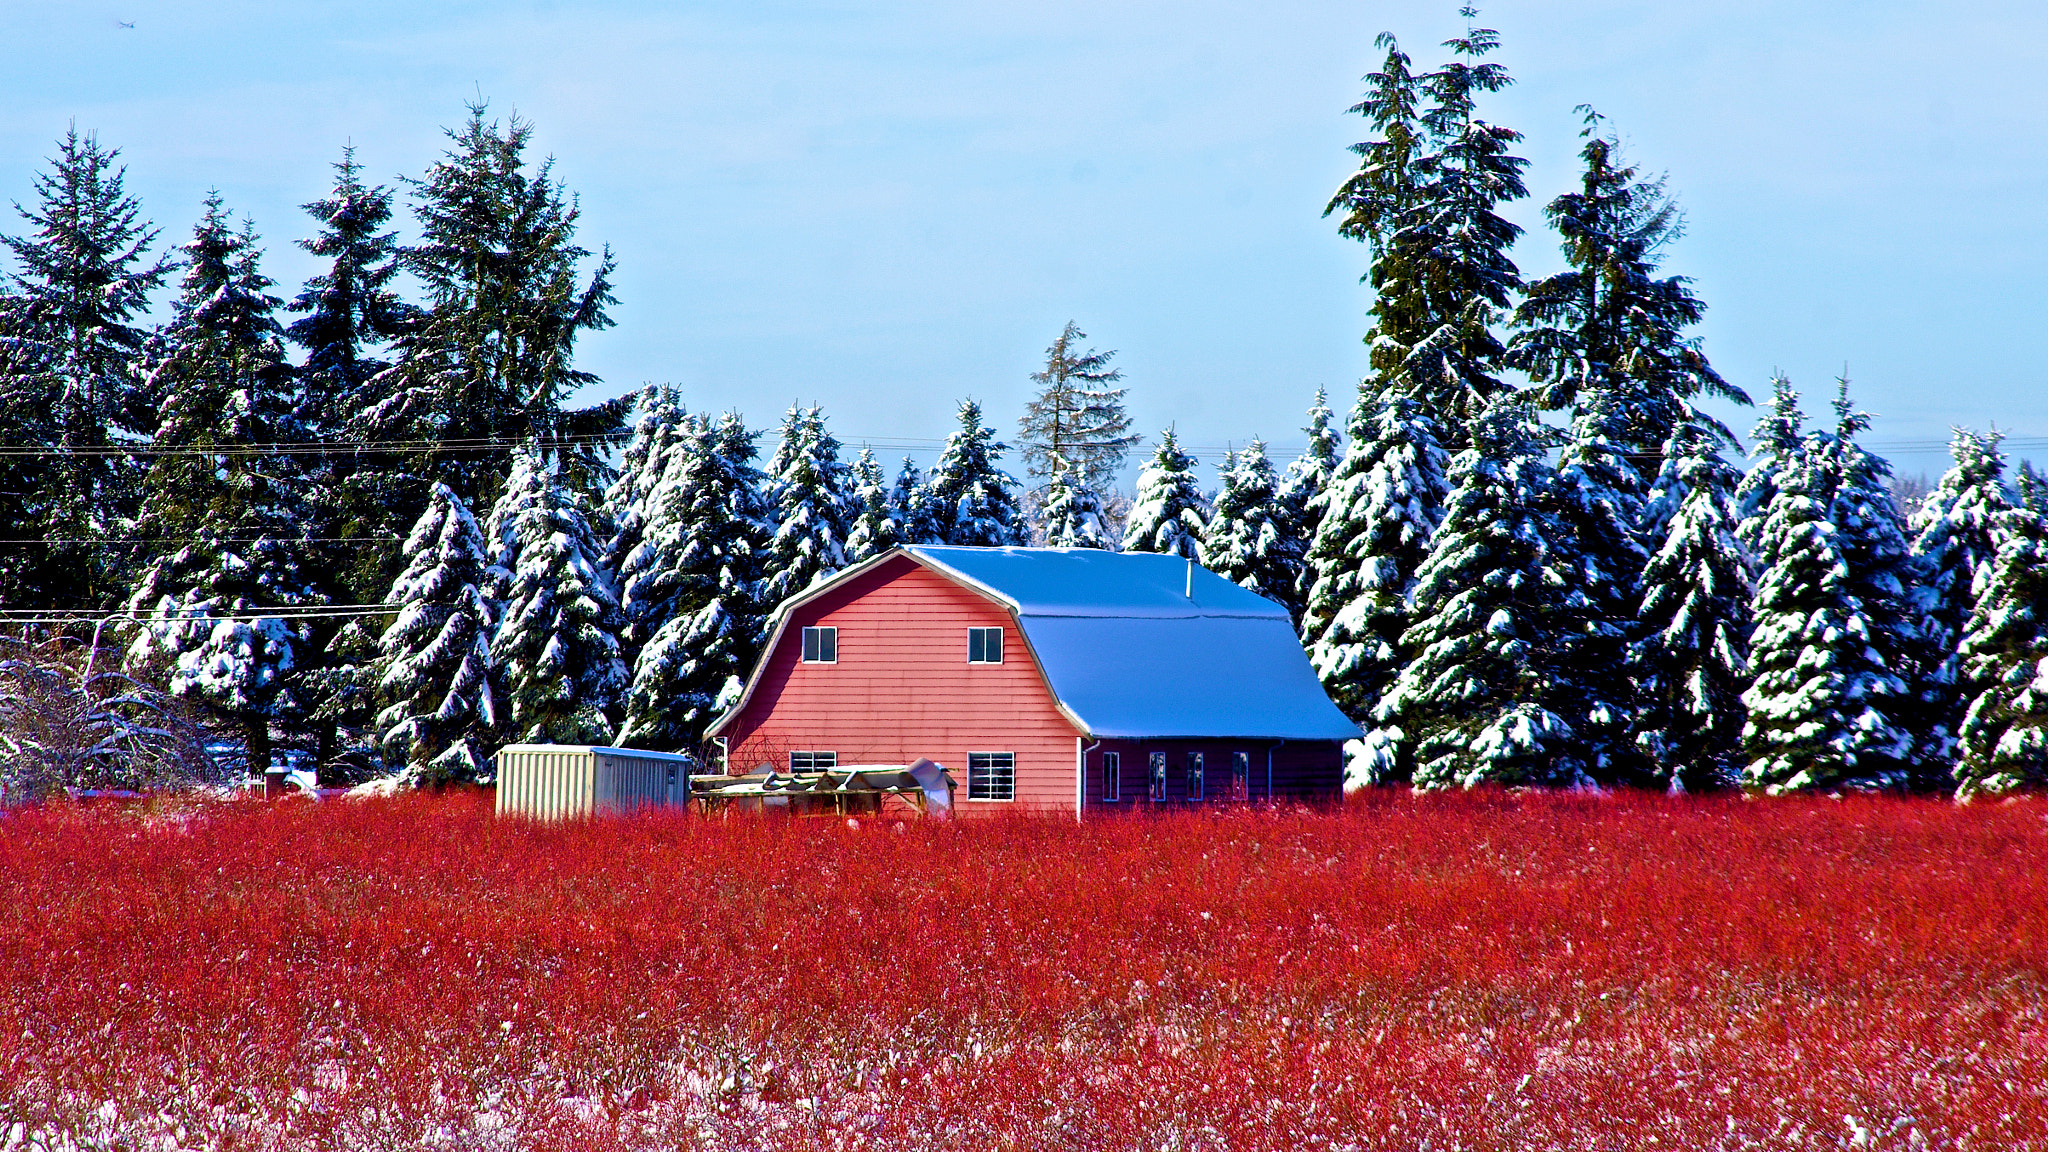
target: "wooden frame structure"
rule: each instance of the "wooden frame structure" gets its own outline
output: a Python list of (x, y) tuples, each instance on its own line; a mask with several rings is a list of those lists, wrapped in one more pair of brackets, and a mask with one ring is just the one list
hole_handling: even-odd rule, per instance
[(706, 815), (738, 809), (783, 812), (794, 815), (817, 816), (883, 815), (893, 811), (915, 816), (944, 818), (952, 813), (955, 783), (946, 769), (924, 758), (910, 765), (856, 765), (816, 771), (779, 772), (767, 768), (745, 775), (702, 775), (690, 777), (690, 804)]

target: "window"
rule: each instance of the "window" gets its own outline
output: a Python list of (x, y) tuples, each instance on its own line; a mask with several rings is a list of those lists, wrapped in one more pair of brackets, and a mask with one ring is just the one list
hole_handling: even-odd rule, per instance
[(1120, 793), (1120, 754), (1116, 752), (1103, 752), (1103, 785), (1102, 798), (1104, 802), (1119, 802), (1121, 798)]
[(802, 662), (807, 663), (837, 663), (837, 627), (804, 627), (802, 637), (803, 645)]
[(1163, 752), (1152, 752), (1150, 758), (1149, 800), (1162, 803), (1166, 798), (1167, 755)]
[(836, 768), (836, 751), (790, 751), (789, 756), (790, 772), (811, 772), (827, 770)]
[(1186, 770), (1186, 799), (1192, 802), (1198, 802), (1204, 799), (1205, 772), (1204, 767), (1204, 754), (1199, 751), (1187, 753)]
[(1231, 772), (1232, 800), (1247, 801), (1249, 796), (1250, 756), (1248, 752), (1238, 751), (1232, 753)]
[(1014, 801), (1014, 752), (969, 752), (968, 757), (968, 800)]
[(980, 628), (968, 628), (968, 663), (973, 664), (1003, 664), (1003, 651), (1004, 629), (1000, 627)]

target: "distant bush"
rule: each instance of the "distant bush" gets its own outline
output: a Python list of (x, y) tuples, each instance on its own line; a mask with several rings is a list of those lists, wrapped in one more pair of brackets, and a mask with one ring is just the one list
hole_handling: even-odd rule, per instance
[(221, 770), (206, 750), (204, 735), (166, 693), (110, 666), (119, 656), (105, 647), (95, 662), (88, 645), (70, 636), (0, 637), (0, 779), (7, 800), (37, 799), (69, 790), (158, 790), (220, 781)]

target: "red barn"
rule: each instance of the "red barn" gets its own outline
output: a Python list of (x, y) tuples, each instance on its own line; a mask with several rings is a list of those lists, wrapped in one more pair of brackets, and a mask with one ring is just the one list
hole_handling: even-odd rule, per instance
[(966, 815), (1004, 808), (1074, 812), (1127, 810), (1151, 804), (1207, 804), (1275, 798), (1336, 798), (1341, 788), (1342, 743), (1360, 732), (1330, 701), (1308, 663), (1284, 609), (1196, 565), (1172, 556), (1069, 549), (912, 546), (850, 568), (778, 608), (770, 642), (736, 706), (711, 727), (733, 772), (935, 760), (962, 784), (957, 807)]

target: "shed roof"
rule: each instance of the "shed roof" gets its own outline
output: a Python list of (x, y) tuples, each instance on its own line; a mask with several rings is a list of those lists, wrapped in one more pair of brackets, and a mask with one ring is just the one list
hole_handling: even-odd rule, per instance
[[(1285, 609), (1201, 567), (1174, 556), (1084, 549), (959, 547), (916, 545), (897, 552), (1008, 607), (1060, 707), (1091, 739), (1260, 738), (1278, 740), (1339, 740), (1355, 738), (1361, 731), (1332, 704), (1308, 661)], [(778, 613), (777, 639), (790, 609), (853, 574), (851, 570), (787, 603)], [(750, 682), (740, 704), (714, 730), (744, 707), (756, 684)]]

